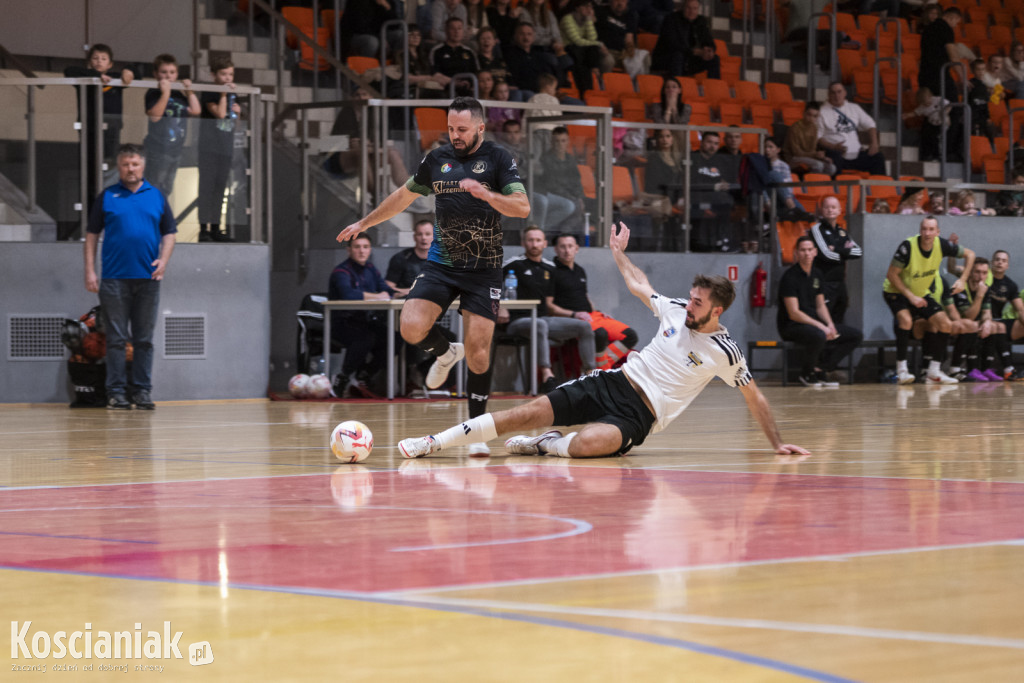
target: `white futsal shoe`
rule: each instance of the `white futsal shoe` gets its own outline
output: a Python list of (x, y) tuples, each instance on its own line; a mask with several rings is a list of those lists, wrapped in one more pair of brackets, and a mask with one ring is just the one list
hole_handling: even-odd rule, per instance
[(430, 454), (437, 450), (435, 439), (430, 435), (425, 437), (409, 438), (401, 440), (398, 445), (399, 450), (405, 458), (419, 458)]
[(931, 385), (939, 384), (946, 385), (951, 385), (958, 384), (958, 380), (949, 376), (940, 370), (935, 373), (928, 373), (926, 382)]
[(476, 442), (468, 445), (468, 454), (472, 457), (488, 457), (490, 454), (490, 450), (486, 443), (482, 442)]
[(917, 380), (912, 373), (904, 371), (897, 374), (897, 383), (901, 385), (913, 384)]
[(451, 369), (458, 361), (463, 359), (465, 355), (464, 345), (460, 343), (451, 343), (448, 351), (437, 357), (429, 370), (425, 379), (425, 383), (428, 389), (436, 389), (444, 383), (448, 376)]
[(510, 438), (505, 442), (505, 449), (509, 454), (520, 455), (546, 455), (545, 442), (562, 437), (562, 433), (556, 430), (552, 430), (537, 436), (516, 435)]

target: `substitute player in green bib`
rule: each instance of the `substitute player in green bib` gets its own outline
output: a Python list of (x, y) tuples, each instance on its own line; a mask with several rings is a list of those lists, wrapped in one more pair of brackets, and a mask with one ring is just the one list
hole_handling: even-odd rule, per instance
[[(484, 415), (490, 386), (490, 347), (499, 308), (503, 254), (501, 215), (525, 218), (532, 211), (514, 159), (508, 151), (484, 139), (485, 119), (482, 104), (470, 97), (458, 97), (448, 107), (448, 134), (451, 142), (427, 153), (415, 174), (367, 216), (343, 229), (336, 238), (341, 243), (405, 210), (418, 196), (436, 195), (435, 235), (423, 270), (414, 281), (401, 314), (400, 328), (403, 340), (437, 357), (426, 377), (427, 387), (436, 388), (445, 381), (451, 368), (465, 356), (468, 370), (469, 417)], [(465, 332), (465, 345), (448, 341), (433, 324), (455, 299), (459, 297)], [(483, 442), (470, 444), (470, 455), (488, 455), (488, 447)]]
[(907, 370), (907, 356), (909, 340), (914, 320), (922, 319), (929, 321), (929, 331), (925, 333), (923, 344), (924, 355), (931, 358), (927, 373), (928, 383), (954, 384), (958, 382), (941, 371), (951, 329), (951, 322), (940, 302), (941, 292), (936, 285), (943, 257), (964, 258), (966, 262), (961, 277), (952, 284), (951, 295), (963, 291), (967, 277), (973, 266), (975, 255), (973, 251), (939, 237), (939, 227), (937, 218), (929, 216), (922, 220), (918, 235), (908, 237), (898, 247), (889, 266), (883, 286), (884, 298), (893, 313), (897, 356), (897, 377), (900, 384), (914, 383), (916, 377)]

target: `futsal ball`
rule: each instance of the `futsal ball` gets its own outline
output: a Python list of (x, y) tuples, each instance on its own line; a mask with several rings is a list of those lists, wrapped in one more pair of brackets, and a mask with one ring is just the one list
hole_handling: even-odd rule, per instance
[(106, 345), (105, 336), (97, 332), (90, 332), (83, 336), (81, 347), (83, 356), (90, 361), (98, 360), (104, 357), (106, 352)]
[(294, 397), (298, 399), (307, 397), (310, 387), (310, 377), (305, 374), (302, 373), (294, 375), (289, 381), (288, 386), (289, 393)]
[(350, 420), (341, 423), (335, 427), (331, 435), (330, 442), (331, 450), (340, 461), (347, 463), (356, 463), (365, 460), (371, 453), (373, 446), (373, 435), (367, 426), (358, 421)]
[(325, 374), (321, 373), (311, 377), (309, 382), (308, 395), (312, 398), (325, 399), (331, 396), (331, 380)]

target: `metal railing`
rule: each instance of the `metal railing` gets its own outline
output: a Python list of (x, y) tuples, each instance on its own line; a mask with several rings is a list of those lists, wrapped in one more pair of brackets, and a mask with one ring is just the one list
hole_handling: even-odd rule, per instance
[[(939, 74), (940, 84), (940, 100), (946, 101), (946, 72), (958, 67), (963, 70), (962, 87), (963, 102), (950, 102), (949, 106), (951, 110), (958, 108), (962, 109), (963, 134), (962, 147), (962, 154), (964, 179), (970, 180), (971, 174), (970, 143), (971, 131), (971, 111), (968, 100), (968, 75), (966, 66), (959, 62), (947, 62), (942, 67)], [(943, 178), (947, 177), (947, 133), (949, 126), (949, 119), (944, 115), (942, 119), (942, 125), (940, 133), (940, 174)]]

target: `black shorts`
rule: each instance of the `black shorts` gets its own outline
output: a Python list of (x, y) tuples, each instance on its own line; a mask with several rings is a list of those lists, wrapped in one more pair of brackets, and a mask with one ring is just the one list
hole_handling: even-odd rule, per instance
[(913, 320), (927, 320), (937, 313), (944, 312), (942, 306), (932, 298), (930, 294), (923, 297), (927, 305), (919, 308), (910, 304), (909, 300), (903, 294), (884, 292), (884, 299), (895, 317), (902, 310), (908, 310), (911, 314)]
[(457, 270), (434, 262), (428, 261), (413, 282), (407, 299), (423, 299), (438, 304), (444, 313), (456, 298), (460, 299), (459, 312), (468, 311), (486, 318), (493, 322), (497, 320), (501, 290), (501, 280), (502, 272), (500, 268), (477, 270)]
[(623, 436), (618, 451), (608, 455), (624, 455), (633, 447), (642, 444), (655, 422), (655, 417), (621, 370), (602, 371), (597, 369), (588, 375), (561, 385), (548, 395), (554, 414), (554, 425), (573, 425), (594, 422), (610, 424), (618, 428)]

